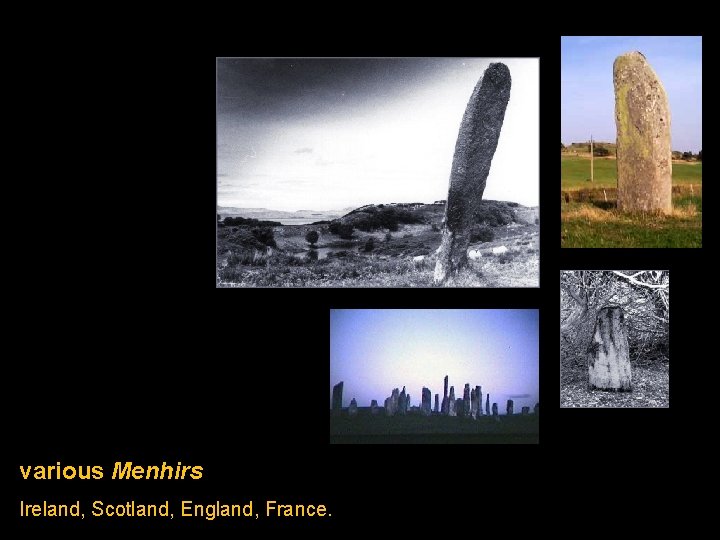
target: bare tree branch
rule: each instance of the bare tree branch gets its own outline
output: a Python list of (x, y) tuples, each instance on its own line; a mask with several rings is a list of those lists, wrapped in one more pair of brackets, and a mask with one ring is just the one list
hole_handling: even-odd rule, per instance
[(631, 283), (640, 286), (653, 289), (668, 289), (669, 284), (654, 285), (649, 283), (645, 283), (637, 280), (632, 276), (626, 275), (618, 271), (613, 271), (613, 273), (627, 280)]

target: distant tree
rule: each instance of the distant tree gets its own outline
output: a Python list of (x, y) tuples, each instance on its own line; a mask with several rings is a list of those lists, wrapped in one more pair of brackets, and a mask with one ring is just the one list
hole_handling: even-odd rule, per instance
[(263, 244), (267, 246), (273, 247), (277, 247), (274, 237), (274, 233), (272, 228), (268, 227), (257, 227), (250, 230), (254, 237)]
[(304, 239), (314, 247), (314, 244), (318, 241), (319, 237), (319, 235), (317, 231), (311, 230), (307, 232)]
[(339, 223), (336, 228), (338, 236), (343, 239), (348, 239), (352, 238), (353, 233), (354, 229), (352, 224)]
[(698, 160), (701, 161), (702, 161), (702, 150), (700, 150), (697, 156)]
[(683, 152), (682, 159), (683, 157), (683, 160), (689, 161), (692, 159), (693, 155), (691, 152), (685, 151), (687, 152)]
[(604, 156), (608, 156), (611, 152), (606, 148), (598, 146), (594, 148), (594, 156), (602, 157)]
[(306, 258), (310, 261), (317, 261), (318, 259), (318, 252), (314, 250), (310, 250), (306, 255)]
[(366, 242), (364, 246), (364, 251), (369, 252), (373, 250), (374, 248), (374, 239), (373, 237), (369, 237)]

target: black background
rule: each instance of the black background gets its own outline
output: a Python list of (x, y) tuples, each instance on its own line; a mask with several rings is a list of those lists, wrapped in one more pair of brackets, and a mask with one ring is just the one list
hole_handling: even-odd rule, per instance
[[(46, 64), (46, 77), (58, 86), (50, 103), (39, 101), (45, 91), (33, 90), (47, 137), (54, 141), (40, 163), (53, 165), (39, 198), (27, 193), (44, 219), (29, 225), (23, 240), (30, 239), (29, 272), (10, 285), (29, 292), (15, 305), (8, 337), (22, 345), (9, 361), (16, 367), (6, 381), (6, 444), (13, 451), (5, 472), (14, 490), (4, 512), (22, 533), (44, 529), (162, 529), (243, 532), (255, 529), (317, 529), (385, 536), (439, 523), (447, 535), (477, 534), (498, 525), (503, 536), (527, 534), (542, 516), (561, 530), (566, 520), (578, 519), (619, 529), (618, 506), (651, 501), (656, 512), (651, 521), (661, 525), (671, 507), (667, 482), (691, 480), (694, 462), (685, 461), (683, 452), (696, 445), (688, 424), (694, 413), (691, 370), (704, 344), (694, 314), (705, 299), (696, 276), (707, 264), (708, 234), (701, 250), (559, 250), (560, 37), (562, 29), (507, 31), (495, 18), (477, 22), (495, 28), (445, 39), (418, 28), (414, 37), (381, 45), (370, 27), (354, 42), (342, 33), (306, 35), (285, 45), (241, 38), (212, 39), (214, 25), (197, 32), (190, 26), (152, 37), (149, 48), (103, 50), (103, 62), (91, 62), (86, 44), (71, 43), (82, 56), (63, 66)], [(215, 56), (332, 56), (528, 56), (541, 58), (541, 287), (537, 289), (369, 289), (229, 290), (215, 288)], [(539, 308), (542, 413), (539, 446), (328, 445), (329, 312), (330, 308)], [(671, 404), (668, 410), (559, 410), (558, 354), (559, 270), (576, 269), (669, 269), (671, 274)], [(255, 502), (262, 514), (264, 500), (327, 505), (332, 517), (324, 519), (117, 520), (54, 521), (18, 518), (19, 501), (71, 502), (80, 498), (87, 508), (91, 500), (153, 502), (165, 500)], [(116, 459), (150, 465), (165, 461), (204, 466), (203, 479), (196, 481), (22, 481), (19, 464), (103, 465), (107, 475)], [(40, 165), (30, 146), (26, 163)]]

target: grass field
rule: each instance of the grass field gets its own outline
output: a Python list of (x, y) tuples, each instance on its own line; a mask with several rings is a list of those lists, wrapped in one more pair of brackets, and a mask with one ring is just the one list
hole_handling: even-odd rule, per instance
[[(615, 158), (594, 158), (594, 181), (590, 183), (590, 162), (589, 158), (574, 156), (562, 156), (561, 161), (562, 166), (561, 187), (566, 190), (583, 189), (602, 187), (617, 187), (616, 162)], [(673, 184), (702, 184), (702, 162), (698, 163), (673, 163)]]
[(565, 194), (561, 206), (561, 248), (603, 248), (638, 247), (665, 248), (702, 247), (702, 163), (673, 163), (673, 214), (666, 216), (651, 214), (626, 214), (616, 210), (616, 159), (595, 158), (593, 183), (588, 182), (590, 167), (588, 158), (573, 156), (562, 156), (562, 175), (561, 186)]

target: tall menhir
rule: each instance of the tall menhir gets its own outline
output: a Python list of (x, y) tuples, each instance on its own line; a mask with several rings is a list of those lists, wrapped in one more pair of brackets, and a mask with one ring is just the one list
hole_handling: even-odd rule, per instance
[(468, 264), (467, 251), (470, 241), (471, 229), (481, 202), (492, 159), (496, 150), (510, 94), (511, 78), (508, 67), (502, 63), (492, 63), (486, 70), (474, 89), (467, 106), (460, 126), (453, 159), (441, 241), (434, 274), (434, 283), (441, 285)]

